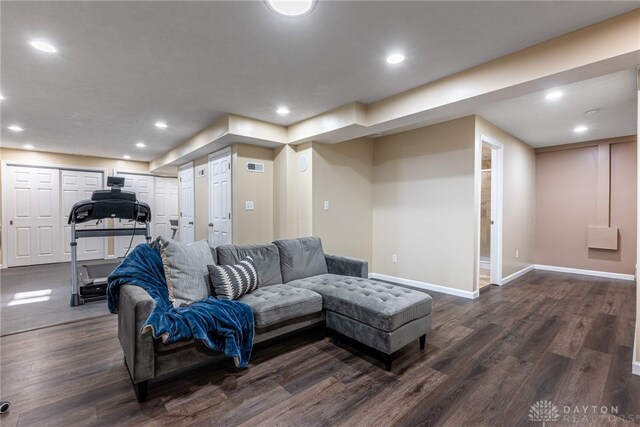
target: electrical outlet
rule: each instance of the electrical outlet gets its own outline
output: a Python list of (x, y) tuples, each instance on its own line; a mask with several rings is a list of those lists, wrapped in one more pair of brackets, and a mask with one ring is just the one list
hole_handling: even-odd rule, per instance
[(254, 210), (254, 202), (252, 201), (246, 201), (245, 204), (245, 209), (248, 210)]
[(324, 210), (329, 210), (330, 208), (330, 202), (328, 201), (324, 201), (323, 207), (324, 205)]
[(519, 257), (519, 251), (520, 250), (516, 249), (515, 254), (515, 258), (518, 259)]
[(392, 261), (393, 263), (397, 263), (397, 256), (398, 255), (394, 254), (392, 256)]

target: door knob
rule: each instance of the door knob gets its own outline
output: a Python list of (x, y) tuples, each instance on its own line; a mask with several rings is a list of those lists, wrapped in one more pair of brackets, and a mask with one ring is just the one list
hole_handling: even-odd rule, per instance
[(208, 225), (209, 227), (213, 227), (215, 225), (213, 223), (209, 223)]
[(195, 223), (192, 221), (191, 221), (187, 224), (192, 225)]

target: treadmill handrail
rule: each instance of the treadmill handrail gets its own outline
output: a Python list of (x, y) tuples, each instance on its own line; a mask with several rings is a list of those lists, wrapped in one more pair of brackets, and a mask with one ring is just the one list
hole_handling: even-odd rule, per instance
[(92, 229), (76, 229), (75, 234), (77, 238), (100, 237), (123, 236), (141, 235), (145, 236), (147, 235), (147, 231), (145, 227), (141, 228), (114, 228)]

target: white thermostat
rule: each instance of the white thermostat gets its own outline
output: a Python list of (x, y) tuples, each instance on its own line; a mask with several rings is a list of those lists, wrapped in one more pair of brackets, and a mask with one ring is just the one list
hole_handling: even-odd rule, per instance
[(251, 162), (247, 162), (247, 171), (252, 172), (264, 173), (264, 164), (262, 163)]

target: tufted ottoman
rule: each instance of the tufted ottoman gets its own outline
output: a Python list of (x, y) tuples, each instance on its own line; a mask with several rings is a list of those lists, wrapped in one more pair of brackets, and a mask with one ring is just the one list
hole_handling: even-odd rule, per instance
[(381, 352), (385, 355), (386, 370), (391, 370), (391, 354), (420, 337), (420, 347), (424, 348), (426, 334), (431, 327), (432, 298), (426, 293), (368, 279), (329, 274), (323, 274), (289, 282), (288, 285), (313, 291), (323, 296), (323, 307), (326, 311), (326, 324), (329, 329), (346, 336)]

